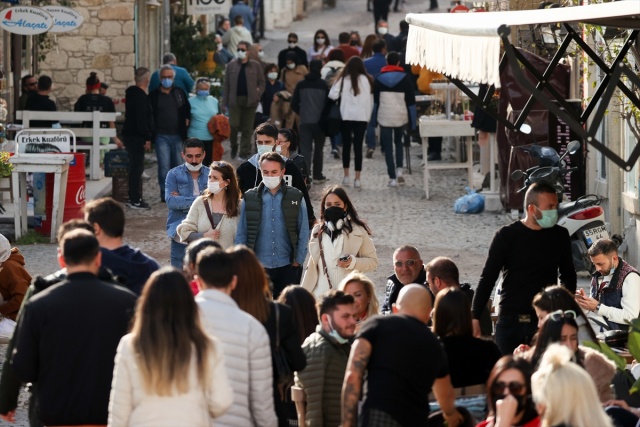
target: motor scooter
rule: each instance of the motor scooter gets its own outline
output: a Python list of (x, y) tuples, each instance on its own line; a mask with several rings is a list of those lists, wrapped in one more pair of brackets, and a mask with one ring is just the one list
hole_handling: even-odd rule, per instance
[(574, 201), (566, 201), (564, 195), (565, 188), (564, 183), (565, 176), (579, 169), (575, 167), (567, 167), (563, 159), (568, 155), (574, 154), (580, 147), (580, 141), (571, 141), (567, 146), (566, 151), (560, 156), (553, 148), (534, 145), (520, 147), (532, 157), (539, 159), (539, 165), (530, 168), (525, 171), (519, 170), (512, 171), (511, 178), (516, 181), (524, 178), (524, 185), (518, 192), (526, 191), (532, 183), (544, 182), (554, 187), (558, 195), (559, 206), (557, 224), (567, 229), (571, 239), (573, 261), (576, 271), (586, 271), (591, 273), (595, 270), (587, 252), (592, 243), (602, 238), (610, 238), (605, 222), (604, 211), (600, 205), (603, 198), (593, 194), (581, 196)]

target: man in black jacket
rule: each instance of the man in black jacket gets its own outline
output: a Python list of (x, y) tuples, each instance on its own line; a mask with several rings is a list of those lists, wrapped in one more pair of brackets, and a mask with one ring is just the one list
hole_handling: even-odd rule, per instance
[[(326, 106), (329, 89), (327, 84), (321, 77), (320, 71), (322, 67), (322, 60), (311, 60), (309, 73), (296, 85), (291, 102), (291, 107), (300, 117), (300, 149), (307, 165), (308, 170), (312, 170), (312, 174), (314, 182), (322, 182), (327, 179), (323, 174), (323, 151), (325, 135), (322, 125), (323, 114)], [(312, 145), (313, 147), (313, 159), (312, 156)]]
[(68, 275), (67, 279), (35, 296), (25, 305), (21, 324), (17, 331), (16, 345), (11, 366), (22, 381), (37, 383), (36, 396), (39, 406), (39, 417), (44, 425), (107, 425), (108, 408), (115, 354), (121, 337), (126, 334), (135, 308), (136, 296), (127, 289), (99, 280), (97, 276), (101, 263), (101, 254), (97, 239), (91, 232), (84, 230), (74, 230), (65, 234), (60, 244), (61, 252), (59, 259), (61, 266), (66, 267)]
[(298, 41), (298, 37), (296, 33), (292, 32), (288, 34), (288, 47), (280, 51), (278, 55), (278, 68), (281, 70), (286, 67), (286, 61), (288, 53), (292, 52), (296, 55), (297, 59), (296, 63), (308, 66), (307, 53), (301, 48), (297, 46)]
[(149, 94), (155, 122), (154, 143), (158, 166), (158, 182), (160, 189), (160, 200), (165, 203), (165, 179), (170, 169), (176, 167), (182, 163), (182, 143), (186, 139), (191, 113), (191, 109), (187, 94), (180, 88), (174, 85), (176, 72), (169, 63), (160, 67), (160, 87), (154, 90)]
[(395, 250), (393, 257), (394, 274), (388, 277), (385, 293), (385, 299), (381, 311), (384, 314), (390, 314), (392, 309), (392, 305), (396, 302), (399, 292), (405, 285), (414, 284), (424, 285), (426, 282), (426, 272), (418, 250), (416, 247), (409, 245), (404, 245)]
[[(49, 96), (52, 90), (52, 78), (46, 75), (43, 75), (38, 78), (37, 88), (37, 92), (30, 94), (26, 101), (25, 110), (34, 111), (49, 111), (53, 112), (57, 111), (57, 107), (54, 101), (49, 98)], [(41, 120), (32, 120), (30, 123), (30, 127), (35, 128), (50, 128), (57, 122), (53, 121)]]
[(135, 84), (126, 89), (125, 106), (125, 119), (122, 133), (124, 144), (129, 156), (129, 170), (128, 191), (129, 201), (126, 206), (135, 209), (150, 209), (149, 205), (142, 200), (141, 187), (141, 180), (144, 169), (144, 152), (151, 150), (151, 140), (154, 127), (153, 114), (147, 93), (150, 77), (149, 69), (142, 67), (135, 70)]

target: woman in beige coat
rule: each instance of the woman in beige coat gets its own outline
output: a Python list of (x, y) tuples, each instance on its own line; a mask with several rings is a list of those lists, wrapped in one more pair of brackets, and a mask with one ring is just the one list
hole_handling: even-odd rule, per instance
[(309, 244), (309, 256), (302, 281), (302, 286), (314, 294), (316, 299), (331, 289), (337, 289), (342, 279), (354, 270), (365, 272), (376, 270), (378, 262), (375, 246), (370, 236), (371, 232), (366, 223), (359, 218), (355, 209), (343, 188), (339, 186), (333, 186), (325, 189), (321, 203), (319, 223), (314, 226)]
[(224, 249), (233, 246), (239, 218), (239, 205), (240, 193), (236, 177), (235, 170), (232, 165), (223, 161), (212, 162), (210, 169), (208, 186), (203, 195), (196, 199), (191, 206), (187, 216), (177, 228), (177, 233), (183, 243), (189, 243), (203, 237), (208, 237), (218, 241)]

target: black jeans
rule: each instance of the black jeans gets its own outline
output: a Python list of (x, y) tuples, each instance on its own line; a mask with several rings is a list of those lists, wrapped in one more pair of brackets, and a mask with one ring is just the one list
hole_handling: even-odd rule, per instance
[(537, 330), (537, 325), (538, 321), (537, 316), (535, 314), (513, 315), (504, 315), (500, 314), (496, 327), (496, 343), (503, 355), (512, 355), (515, 348), (522, 344), (530, 345), (532, 339)]
[(308, 123), (306, 124), (300, 124), (300, 151), (307, 165), (307, 169), (312, 172), (313, 179), (320, 178), (323, 174), (323, 149), (325, 140), (325, 136), (324, 132), (319, 124)]
[(367, 122), (363, 121), (343, 121), (341, 124), (341, 130), (343, 149), (342, 156), (343, 168), (348, 169), (350, 166), (350, 154), (352, 142), (353, 142), (355, 165), (355, 171), (362, 171), (362, 151), (363, 141), (367, 125)]
[(272, 292), (274, 301), (275, 299), (276, 301), (280, 294), (285, 287), (291, 284), (299, 284), (301, 278), (302, 270), (302, 266), (294, 267), (292, 264), (276, 268), (264, 268), (269, 277), (273, 285), (273, 289)]
[(129, 195), (129, 203), (139, 203), (142, 199), (142, 195), (140, 190), (141, 186), (141, 180), (144, 169), (144, 156), (145, 150), (144, 146), (145, 142), (143, 138), (129, 137), (125, 137), (123, 142), (128, 153), (129, 157), (128, 195)]

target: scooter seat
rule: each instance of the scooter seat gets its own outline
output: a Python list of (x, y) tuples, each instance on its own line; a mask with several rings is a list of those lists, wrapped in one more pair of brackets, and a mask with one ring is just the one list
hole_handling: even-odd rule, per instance
[(566, 203), (559, 206), (558, 211), (558, 217), (566, 216), (568, 213), (574, 210), (576, 205), (577, 201), (572, 201)]

